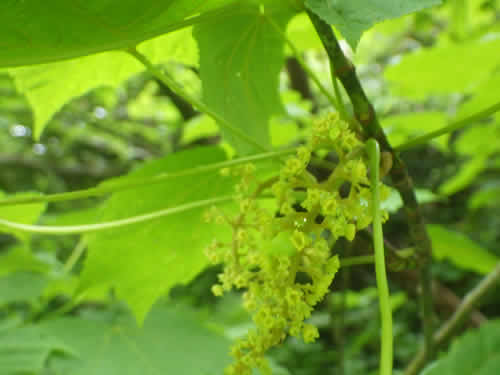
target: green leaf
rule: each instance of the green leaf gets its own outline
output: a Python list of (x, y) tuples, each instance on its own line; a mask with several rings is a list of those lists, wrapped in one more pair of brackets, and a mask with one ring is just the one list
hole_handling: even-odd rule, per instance
[[(478, 42), (446, 45), (420, 50), (405, 56), (399, 63), (388, 68), (385, 72), (385, 78), (392, 82), (394, 91), (400, 94), (415, 98), (424, 98), (430, 94), (447, 94), (465, 91), (472, 91), (481, 81), (490, 79), (492, 72), (500, 62), (500, 57), (498, 53), (500, 49), (500, 38)], [(457, 64), (457, 58), (461, 60)]]
[(475, 158), (482, 156), (483, 158), (490, 156), (499, 151), (500, 147), (499, 143), (495, 141), (500, 135), (500, 121), (494, 122), (479, 124), (475, 124), (475, 126), (470, 127), (460, 133), (455, 143), (455, 149), (457, 153)]
[[(38, 221), (39, 217), (44, 211), (46, 207), (46, 203), (35, 203), (19, 206), (4, 206), (0, 207), (0, 218), (7, 220), (25, 224), (32, 224)], [(18, 231), (13, 229), (2, 227), (0, 224), (0, 232), (12, 234), (22, 241), (28, 241), (30, 237), (29, 233)], [(38, 194), (28, 193), (21, 194), (17, 194), (9, 197), (10, 198), (16, 198), (38, 196)], [(7, 197), (4, 193), (0, 191), (0, 199), (6, 199)]]
[[(156, 300), (176, 284), (188, 282), (206, 266), (207, 262), (203, 250), (212, 240), (216, 232), (218, 238), (225, 233), (223, 227), (205, 223), (202, 219), (203, 207), (160, 218), (144, 223), (136, 224), (88, 235), (88, 255), (82, 275), (82, 288), (89, 288), (98, 285), (114, 286), (119, 297), (126, 300), (139, 320), (143, 320), (146, 314)], [(109, 221), (152, 212), (199, 200), (232, 194), (232, 178), (222, 177), (216, 172), (208, 172), (199, 175), (181, 177), (165, 182), (116, 193), (101, 207), (100, 221)], [(146, 163), (127, 177), (114, 180), (119, 181), (157, 175), (163, 172), (176, 172), (192, 167), (221, 161), (225, 158), (222, 150), (214, 147), (193, 149), (169, 155), (162, 159)]]
[[(116, 86), (133, 75), (145, 69), (143, 65), (124, 52), (113, 51), (70, 60), (34, 66), (24, 67), (9, 70), (10, 75), (14, 78), (17, 90), (25, 95), (34, 112), (34, 138), (38, 139), (47, 123), (69, 100), (82, 95), (94, 88), (101, 86)], [(197, 65), (197, 53), (195, 41), (192, 37), (190, 28), (169, 34), (141, 44), (139, 50), (156, 63), (175, 60), (186, 64)]]
[[(382, 124), (391, 143), (396, 146), (405, 143), (413, 138), (436, 130), (446, 125), (447, 118), (443, 112), (434, 112), (430, 111), (428, 112), (420, 112), (400, 114), (384, 118)], [(445, 135), (430, 141), (441, 150), (447, 150), (448, 135)]]
[(52, 336), (46, 334), (41, 328), (34, 326), (27, 327), (16, 327), (0, 331), (0, 374), (5, 375), (37, 374), (44, 369), (45, 364), (51, 353), (62, 353), (71, 354), (73, 350)]
[(500, 73), (497, 73), (490, 77), (479, 86), (476, 91), (474, 96), (469, 100), (462, 105), (459, 110), (457, 114), (457, 120), (473, 115), (496, 103), (498, 103), (500, 100), (497, 90), (498, 87), (500, 87)]
[[(381, 209), (386, 210), (390, 213), (394, 213), (398, 211), (402, 206), (403, 208), (403, 203), (400, 194), (395, 189), (391, 189), (391, 193), (388, 198), (381, 203)], [(433, 193), (432, 191), (424, 189), (416, 189), (416, 195), (418, 203), (421, 204), (429, 203), (438, 201), (443, 200), (443, 197)]]
[(48, 277), (42, 274), (30, 272), (16, 272), (0, 278), (0, 306), (2, 306), (17, 302), (35, 303), (42, 295), (49, 281)]
[(135, 46), (141, 42), (175, 30), (184, 24), (186, 19), (200, 13), (219, 8), (235, 1), (231, 0), (166, 0), (162, 1), (150, 0), (139, 1), (133, 0), (77, 0), (73, 1), (57, 0), (42, 2), (35, 0), (18, 1), (14, 0), (2, 0), (0, 4), (0, 67), (8, 67), (37, 64), (73, 58), (111, 50), (117, 50)]
[(180, 140), (181, 145), (187, 145), (198, 140), (202, 138), (213, 137), (219, 135), (219, 127), (215, 121), (211, 118), (205, 115), (201, 115), (193, 118), (184, 124), (181, 141)]
[(500, 320), (486, 322), (477, 330), (471, 331), (461, 337), (455, 341), (447, 355), (430, 365), (420, 373), (423, 375), (496, 375), (500, 366)]
[(440, 4), (441, 0), (408, 0), (404, 1), (396, 0), (374, 0), (370, 1), (362, 0), (306, 0), (305, 5), (328, 23), (336, 27), (340, 32), (353, 47), (356, 47), (363, 33), (377, 23), (389, 19), (401, 17), (401, 16)]
[(120, 317), (112, 321), (102, 319), (98, 320), (71, 318), (59, 319), (42, 323), (40, 328), (49, 335), (54, 337), (73, 349), (75, 356), (63, 358), (53, 358), (50, 362), (50, 368), (58, 374), (75, 375), (147, 375), (170, 374), (201, 375), (222, 374), (225, 366), (229, 364), (228, 348), (230, 343), (222, 337), (215, 334), (202, 325), (198, 316), (187, 308), (179, 306), (175, 307), (158, 307), (153, 310), (146, 320), (143, 327), (139, 328), (130, 316)]
[(433, 255), (437, 260), (447, 259), (460, 268), (469, 270), (483, 274), (490, 273), (500, 260), (499, 258), (488, 250), (480, 246), (461, 233), (451, 231), (439, 225), (426, 225), (433, 244)]
[(441, 185), (439, 189), (439, 193), (445, 195), (451, 195), (460, 191), (470, 185), (479, 175), (487, 166), (487, 162), (488, 156), (486, 155), (478, 154), (477, 156), (465, 162), (461, 168), (456, 175), (447, 180)]
[(470, 209), (477, 209), (486, 206), (491, 206), (500, 205), (500, 182), (498, 181), (493, 183), (485, 184), (480, 190), (476, 192), (471, 196), (469, 200), (468, 205)]
[(293, 17), (289, 23), (286, 32), (288, 37), (292, 42), (299, 52), (303, 52), (313, 50), (321, 50), (323, 46), (321, 41), (306, 13), (300, 13)]
[[(247, 2), (240, 5), (230, 18), (203, 23), (194, 27), (194, 34), (200, 49), (200, 71), (203, 87), (203, 95), (206, 103), (228, 121), (242, 130), (256, 141), (265, 146), (270, 145), (268, 125), (271, 116), (282, 111), (279, 93), (279, 74), (284, 62), (284, 40), (269, 21), (271, 18), (281, 29), (285, 29), (286, 24), (293, 14), (293, 8), (284, 7), (282, 3), (271, 2), (269, 7), (261, 7), (257, 4)], [(223, 127), (221, 132), (237, 150), (243, 154), (249, 154), (259, 150), (235, 137)]]
[(47, 273), (50, 268), (49, 264), (37, 258), (29, 248), (25, 246), (17, 246), (9, 249), (0, 255), (0, 277), (22, 270), (23, 271), (27, 271), (41, 273)]

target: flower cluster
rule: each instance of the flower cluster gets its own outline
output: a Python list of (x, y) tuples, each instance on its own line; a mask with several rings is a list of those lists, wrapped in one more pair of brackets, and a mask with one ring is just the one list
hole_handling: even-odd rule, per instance
[[(213, 242), (206, 250), (209, 259), (213, 264), (224, 263), (224, 270), (219, 276), (219, 283), (212, 287), (213, 293), (218, 296), (233, 289), (243, 289), (244, 307), (252, 313), (256, 328), (234, 345), (231, 352), (236, 361), (225, 371), (227, 375), (250, 375), (253, 368), (258, 368), (265, 374), (271, 372), (264, 356), (267, 350), (283, 342), (288, 335), (300, 337), (306, 342), (313, 342), (319, 335), (316, 327), (305, 322), (310, 316), (315, 305), (320, 302), (327, 292), (339, 265), (338, 257), (329, 251), (338, 238), (343, 237), (352, 241), (357, 231), (368, 226), (372, 222), (370, 185), (362, 152), (363, 145), (349, 129), (347, 124), (333, 114), (313, 125), (312, 135), (306, 146), (300, 147), (295, 155), (287, 159), (277, 178), (259, 183), (254, 166), (246, 165), (234, 169), (221, 171), (225, 175), (231, 174), (239, 176), (241, 181), (236, 187), (239, 211), (232, 215), (214, 207), (207, 214), (207, 220), (230, 225), (233, 233), (230, 243)], [(338, 160), (328, 177), (320, 182), (308, 169), (312, 153), (319, 150), (335, 151)], [(266, 186), (270, 185), (274, 200), (259, 200), (258, 193)]]

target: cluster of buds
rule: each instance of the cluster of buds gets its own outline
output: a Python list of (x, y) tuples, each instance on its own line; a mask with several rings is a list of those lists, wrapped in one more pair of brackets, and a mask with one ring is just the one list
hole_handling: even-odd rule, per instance
[[(259, 368), (263, 374), (270, 373), (270, 367), (264, 356), (268, 349), (283, 342), (287, 336), (301, 337), (305, 342), (312, 342), (319, 336), (317, 328), (306, 322), (315, 307), (325, 296), (340, 265), (338, 257), (330, 251), (337, 238), (343, 237), (350, 241), (354, 239), (356, 232), (367, 227), (372, 222), (370, 185), (362, 151), (363, 145), (345, 123), (335, 115), (331, 115), (313, 125), (312, 136), (306, 146), (300, 147), (295, 155), (287, 159), (271, 188), (274, 200), (262, 200), (253, 192), (261, 190), (254, 165), (246, 165), (230, 170), (221, 171), (225, 175), (238, 175), (241, 181), (236, 187), (239, 210), (233, 215), (213, 207), (207, 216), (209, 220), (228, 225), (232, 228), (232, 238), (229, 243), (213, 242), (206, 250), (208, 258), (213, 264), (224, 263), (224, 270), (219, 276), (219, 283), (212, 287), (213, 294), (220, 296), (233, 289), (243, 290), (244, 307), (252, 314), (255, 328), (235, 344), (231, 352), (235, 360), (226, 371), (227, 375), (251, 375), (253, 368)], [(308, 170), (312, 155), (319, 150), (334, 151), (338, 160), (327, 179), (320, 181)]]

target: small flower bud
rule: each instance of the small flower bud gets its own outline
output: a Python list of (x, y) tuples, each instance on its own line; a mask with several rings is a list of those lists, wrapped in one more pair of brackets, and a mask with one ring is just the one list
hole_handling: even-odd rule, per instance
[(231, 169), (226, 167), (227, 168), (223, 168), (219, 171), (220, 175), (225, 177), (230, 176), (231, 172)]
[(222, 296), (224, 292), (224, 290), (222, 286), (218, 284), (214, 284), (211, 289), (212, 293), (216, 296)]
[(303, 336), (304, 342), (308, 343), (313, 342), (319, 337), (319, 333), (316, 327), (312, 325), (308, 324), (304, 324), (303, 331)]
[(303, 250), (307, 245), (309, 241), (305, 234), (301, 231), (295, 230), (292, 235), (292, 236), (291, 240), (296, 249), (299, 251)]
[(356, 227), (355, 225), (351, 223), (352, 224), (348, 224), (345, 229), (345, 236), (347, 240), (351, 241), (354, 239), (356, 232)]

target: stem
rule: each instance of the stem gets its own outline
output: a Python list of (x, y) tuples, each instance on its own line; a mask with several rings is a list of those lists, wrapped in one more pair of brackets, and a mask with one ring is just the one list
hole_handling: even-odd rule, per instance
[(389, 152), (393, 159), (393, 168), (389, 171), (394, 186), (400, 194), (403, 202), (409, 228), (409, 233), (416, 250), (419, 266), (422, 297), (423, 328), (428, 359), (432, 358), (434, 354), (432, 337), (433, 330), (432, 278), (430, 270), (432, 247), (416, 197), (412, 182), (405, 164), (389, 143), (385, 134), (377, 118), (375, 110), (366, 95), (355, 72), (355, 67), (344, 55), (338, 41), (333, 32), (331, 27), (313, 12), (306, 10), (327, 52), (336, 76), (342, 83), (351, 101), (355, 116), (363, 128), (367, 138), (374, 138), (378, 143), (382, 151)]
[(164, 182), (164, 181), (175, 178), (195, 175), (247, 163), (270, 159), (295, 152), (296, 148), (279, 151), (263, 153), (251, 156), (239, 158), (227, 161), (199, 166), (172, 173), (164, 173), (148, 178), (138, 179), (121, 182), (105, 183), (103, 185), (93, 188), (71, 192), (35, 197), (25, 197), (6, 199), (0, 201), (0, 207), (3, 206), (48, 202), (56, 202), (96, 197), (111, 193)]
[(359, 265), (373, 264), (375, 261), (375, 256), (373, 255), (368, 255), (364, 256), (360, 256), (341, 258), (340, 261), (340, 266), (343, 267), (347, 267)]
[(196, 201), (181, 205), (141, 215), (131, 217), (124, 219), (96, 224), (81, 225), (73, 226), (49, 226), (31, 225), (13, 222), (4, 219), (0, 219), (0, 226), (4, 226), (11, 229), (32, 233), (59, 235), (77, 234), (101, 231), (103, 230), (117, 228), (129, 225), (152, 220), (158, 218), (190, 210), (196, 208), (204, 207), (232, 200), (233, 196), (224, 196), (205, 200)]
[(349, 116), (342, 98), (342, 95), (339, 83), (337, 78), (335, 75), (333, 66), (331, 63), (331, 72), (332, 76), (331, 77), (334, 89), (335, 95), (338, 105), (338, 109), (342, 119), (345, 121), (349, 122)]
[(176, 82), (166, 73), (154, 66), (149, 59), (135, 48), (131, 48), (125, 51), (135, 58), (145, 66), (150, 73), (173, 91), (173, 92), (186, 101), (192, 104), (192, 106), (201, 112), (206, 114), (217, 122), (222, 127), (229, 131), (242, 140), (262, 151), (268, 151), (267, 148), (262, 145), (249, 136), (244, 132), (230, 123), (224, 118), (211, 109), (203, 102), (190, 95)]
[(339, 105), (337, 101), (321, 82), (317, 75), (314, 72), (305, 62), (300, 53), (298, 49), (293, 43), (287, 36), (285, 32), (275, 23), (273, 19), (266, 14), (268, 21), (274, 28), (281, 37), (288, 45), (297, 60), (302, 67), (324, 96), (325, 96), (332, 106), (339, 110)]
[[(347, 292), (349, 289), (351, 278), (351, 270), (345, 267), (340, 269), (341, 277), (341, 287), (340, 302), (338, 307), (338, 311), (331, 310), (332, 318), (336, 323), (334, 326), (334, 335), (338, 350), (337, 349), (338, 357), (338, 375), (345, 375), (346, 371), (346, 352), (345, 348), (346, 344), (346, 321), (347, 299)], [(353, 242), (348, 242), (344, 254), (352, 259), (351, 255), (353, 248)], [(349, 259), (344, 258), (344, 263), (341, 259), (341, 266), (344, 265), (349, 264)], [(332, 303), (333, 299), (330, 299), (330, 303)], [(371, 260), (373, 263), (373, 256)]]
[(418, 137), (399, 146), (395, 147), (395, 151), (404, 151), (422, 144), (426, 143), (431, 140), (464, 127), (470, 124), (478, 121), (488, 117), (497, 112), (500, 111), (500, 102), (498, 102), (493, 105), (477, 113), (466, 118), (452, 123), (439, 129), (424, 135)]
[(366, 147), (370, 161), (370, 179), (372, 192), (373, 226), (373, 243), (375, 255), (375, 266), (381, 318), (381, 350), (380, 375), (392, 375), (393, 351), (392, 309), (391, 310), (388, 284), (385, 263), (384, 246), (380, 205), (380, 190), (379, 186), (380, 172), (380, 149), (378, 143), (373, 139), (369, 139), (366, 143)]
[[(435, 334), (433, 338), (435, 346), (439, 347), (446, 343), (461, 326), (461, 325), (467, 317), (479, 304), (484, 295), (495, 287), (500, 281), (500, 262), (493, 271), (483, 278), (479, 284), (467, 294), (455, 312), (440, 328)], [(415, 375), (425, 366), (425, 354), (424, 350), (420, 350), (419, 352), (407, 368), (404, 374), (407, 375)]]
[(87, 241), (83, 238), (81, 238), (77, 244), (75, 248), (69, 257), (64, 265), (63, 270), (64, 274), (69, 274), (75, 265), (81, 257), (83, 254), (87, 246)]

